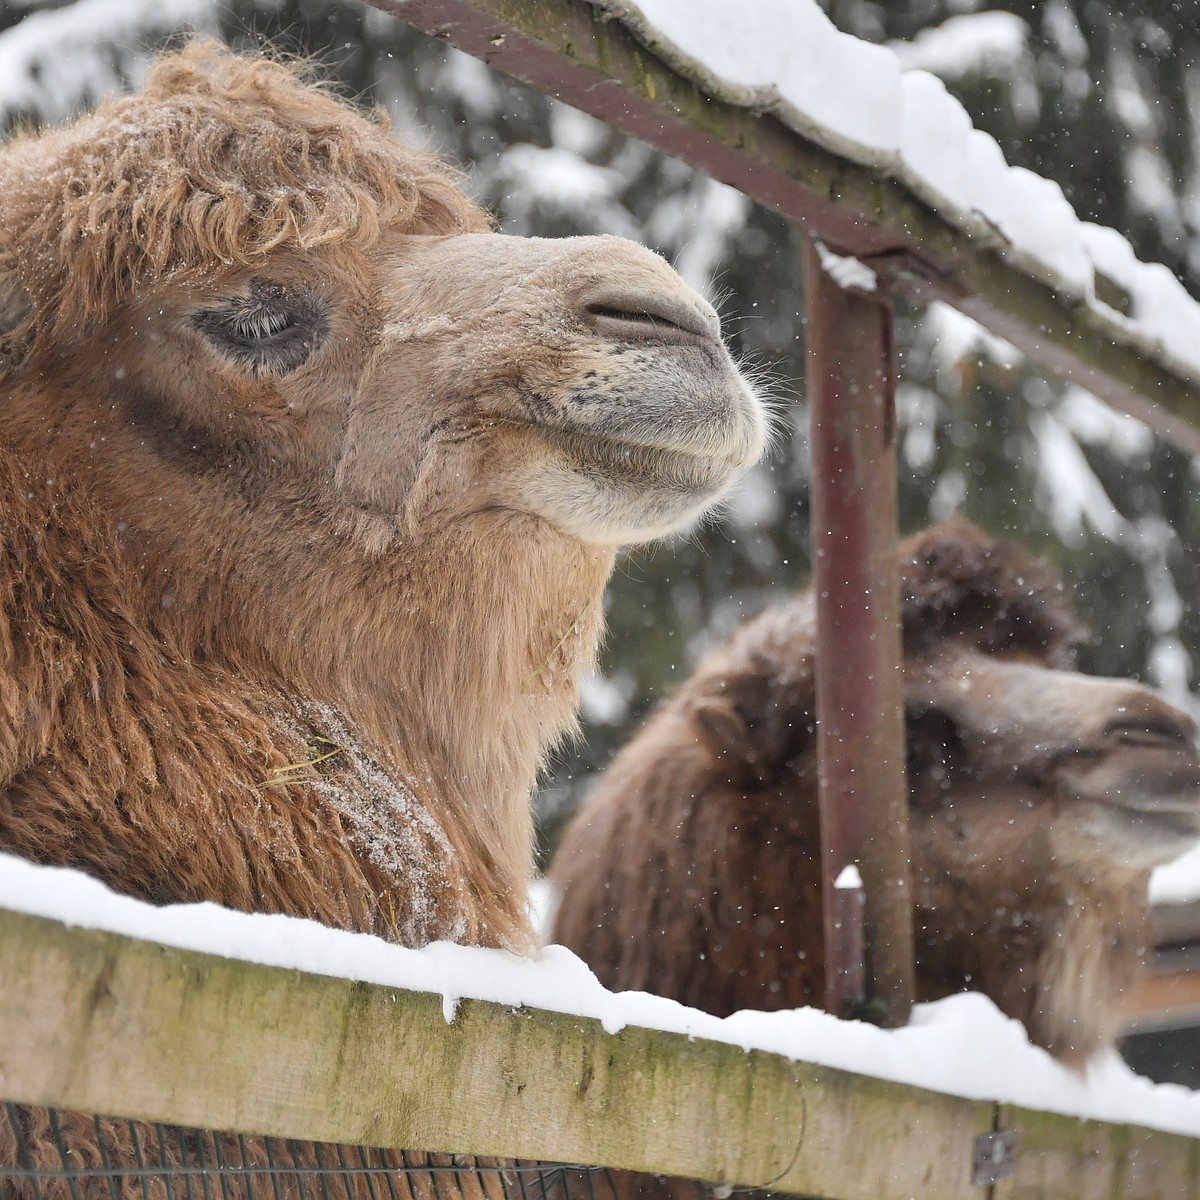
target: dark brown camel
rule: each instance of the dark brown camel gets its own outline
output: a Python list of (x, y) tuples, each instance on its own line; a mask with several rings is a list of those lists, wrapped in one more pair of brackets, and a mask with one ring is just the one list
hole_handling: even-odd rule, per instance
[[(1122, 996), (1140, 970), (1147, 933), (1149, 870), (1181, 853), (1200, 833), (1200, 762), (1192, 720), (1146, 686), (1072, 672), (1073, 651), (1083, 632), (1052, 572), (1010, 545), (956, 521), (916, 535), (901, 550), (903, 640), (918, 996), (925, 1001), (967, 990), (983, 991), (1057, 1057), (1075, 1065), (1114, 1041)], [(809, 593), (746, 624), (709, 658), (617, 757), (569, 828), (551, 872), (562, 894), (551, 937), (579, 952), (609, 988), (652, 991), (722, 1016), (743, 1007), (770, 1010), (825, 1003), (814, 724), (814, 605)]]

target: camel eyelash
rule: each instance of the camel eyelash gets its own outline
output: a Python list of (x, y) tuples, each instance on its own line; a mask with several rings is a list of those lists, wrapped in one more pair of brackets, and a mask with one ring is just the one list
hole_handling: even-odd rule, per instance
[(311, 291), (255, 282), (247, 294), (233, 298), (219, 305), (200, 310), (192, 318), (193, 325), (221, 353), (257, 375), (283, 375), (295, 370), (304, 363), (326, 338), (329, 324), (327, 309), (323, 301)]
[(253, 303), (243, 312), (234, 313), (231, 322), (231, 330), (238, 336), (247, 340), (261, 340), (283, 332), (290, 324), (288, 313), (261, 303)]

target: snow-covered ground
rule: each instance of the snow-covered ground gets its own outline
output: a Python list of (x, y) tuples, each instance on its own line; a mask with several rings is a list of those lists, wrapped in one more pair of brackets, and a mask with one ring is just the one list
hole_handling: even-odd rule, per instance
[[(1080, 220), (1057, 184), (1006, 162), (995, 139), (974, 127), (967, 112), (938, 76), (922, 69), (908, 69), (894, 49), (862, 41), (837, 29), (814, 0), (755, 0), (745, 5), (723, 0), (590, 0), (593, 6), (625, 24), (672, 67), (721, 100), (757, 111), (769, 111), (800, 133), (841, 156), (896, 176), (952, 223), (999, 247), (1017, 266), (1081, 301), (1115, 337), (1162, 357), (1183, 373), (1200, 381), (1200, 308), (1167, 267), (1141, 263), (1122, 234)], [(909, 49), (905, 60), (937, 67), (949, 53), (966, 60), (988, 53), (1014, 53), (1017, 17), (957, 25)], [(1130, 315), (1121, 315), (1096, 297), (1097, 270), (1121, 285), (1132, 299)], [(986, 45), (963, 46), (969, 28), (975, 42), (982, 36)]]
[(930, 1088), (943, 1092), (1200, 1136), (1200, 1094), (1175, 1085), (1155, 1085), (1129, 1071), (1114, 1054), (1103, 1057), (1081, 1079), (1029, 1044), (1020, 1024), (1005, 1017), (983, 996), (969, 994), (916, 1008), (910, 1027), (893, 1031), (836, 1019), (812, 1008), (773, 1013), (742, 1012), (722, 1020), (645, 993), (608, 993), (582, 961), (562, 947), (550, 946), (531, 959), (497, 951), (438, 943), (417, 951), (287, 917), (243, 914), (208, 904), (156, 908), (118, 895), (76, 871), (38, 866), (0, 854), (0, 907), (205, 953), (441, 995), (446, 1019), (452, 1022), (459, 999), (472, 998), (596, 1018), (610, 1034), (630, 1025), (671, 1031)]

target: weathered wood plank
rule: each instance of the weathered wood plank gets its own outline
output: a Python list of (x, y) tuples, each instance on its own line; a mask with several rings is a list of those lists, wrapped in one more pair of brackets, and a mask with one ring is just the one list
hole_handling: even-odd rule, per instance
[(1198, 1200), (1200, 1196), (1200, 1142), (1194, 1139), (1133, 1126), (1085, 1120), (1006, 1105), (999, 1108), (1000, 1128), (1017, 1130), (1016, 1172), (1012, 1178), (996, 1185), (994, 1200), (1144, 1200)]
[(948, 1200), (965, 1195), (974, 1135), (991, 1126), (993, 1107), (715, 1043), (635, 1028), (610, 1036), (595, 1021), (466, 1001), (448, 1025), (438, 997), (222, 959), (0, 911), (0, 1098), (210, 1128), (320, 1140), (611, 1165), (861, 1200)]
[(834, 247), (868, 259), (900, 289), (923, 300), (944, 299), (1013, 343), (1048, 370), (1074, 380), (1191, 453), (1200, 453), (1200, 383), (1175, 365), (1139, 349), (1120, 328), (1002, 256), (998, 237), (987, 241), (954, 227), (901, 184), (876, 170), (848, 162), (814, 144), (773, 118), (713, 100), (658, 60), (617, 21), (605, 20), (583, 0), (370, 0), (374, 5), (508, 73), (684, 160), (815, 231)]
[(306, 1139), (608, 1165), (850, 1200), (983, 1200), (987, 1190), (970, 1182), (975, 1137), (997, 1126), (1018, 1131), (1016, 1176), (994, 1187), (993, 1200), (1200, 1200), (1200, 1141), (1176, 1135), (961, 1099), (721, 1044), (635, 1028), (610, 1036), (594, 1021), (467, 1000), (448, 1025), (439, 997), (233, 961), (0, 911), (0, 1099), (194, 1126)]

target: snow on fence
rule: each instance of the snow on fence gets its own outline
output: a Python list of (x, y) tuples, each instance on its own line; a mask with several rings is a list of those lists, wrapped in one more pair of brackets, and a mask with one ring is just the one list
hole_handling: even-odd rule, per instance
[[(898, 1085), (795, 1065), (778, 1056), (631, 1027), (609, 1036), (597, 1021), (464, 999), (448, 1022), (442, 997), (214, 957), (14, 913), (0, 913), (0, 1029), (0, 1092), (12, 1101), (295, 1139), (444, 1150), (465, 1154), (590, 1163), (656, 1170), (742, 1185), (766, 1185), (828, 1195), (910, 1195), (919, 1184), (928, 1200), (963, 1195), (975, 1136), (991, 1128), (993, 1106), (931, 1094), (904, 1100), (905, 1120), (938, 1134), (938, 1161), (864, 1162), (856, 1133), (873, 1108), (902, 1102)], [(884, 1176), (897, 1182), (899, 1191), (880, 1191)], [(1181, 1139), (1152, 1134), (1171, 1146)]]
[[(815, 1013), (744, 1014), (722, 1021), (655, 997), (607, 994), (574, 956), (556, 948), (537, 961), (444, 943), (416, 952), (291, 918), (252, 916), (201, 904), (159, 909), (114, 894), (77, 872), (6, 861), (0, 900), (0, 1097), (13, 1102), (283, 1139), (279, 1175), (289, 1177), (295, 1140), (649, 1170), (738, 1187), (758, 1187), (852, 1200), (1053, 1197), (1057, 1200), (1197, 1195), (1200, 1161), (1194, 1139), (1130, 1121), (1187, 1129), (1200, 1121), (1200, 1097), (1177, 1087), (1156, 1087), (1112, 1063), (1105, 1080), (1087, 1088), (978, 997), (959, 997), (921, 1013), (927, 1027), (888, 1032)], [(933, 1065), (994, 1090), (988, 1099), (960, 1097), (776, 1052), (790, 1045), (903, 1077), (937, 1078)], [(218, 1193), (248, 1170), (235, 1162), (214, 1173), (215, 1138), (171, 1129), (190, 1156), (177, 1171), (205, 1195)], [(1014, 1174), (989, 1192), (988, 1171), (1015, 1135)], [(1059, 1107), (1107, 1114), (1107, 1121), (1036, 1110), (1021, 1102), (1036, 1097)], [(607, 1176), (581, 1180), (601, 1200)], [(541, 1171), (536, 1195), (564, 1176)], [(524, 1196), (529, 1181), (517, 1177), (506, 1194)], [(351, 1155), (369, 1169), (375, 1157)]]

